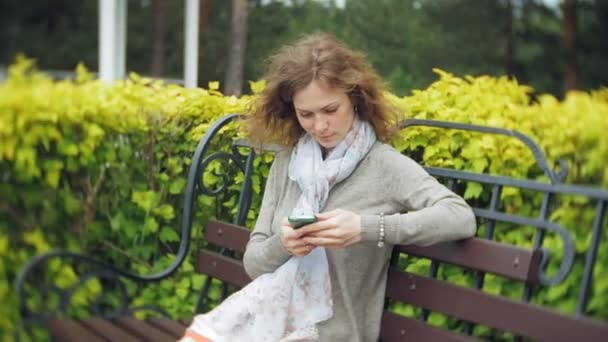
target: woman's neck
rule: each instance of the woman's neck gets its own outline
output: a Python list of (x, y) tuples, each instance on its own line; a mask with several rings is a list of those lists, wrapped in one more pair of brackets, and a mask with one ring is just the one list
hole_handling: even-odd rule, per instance
[(327, 156), (333, 149), (334, 148), (329, 148), (321, 147), (322, 155), (322, 159), (325, 160)]

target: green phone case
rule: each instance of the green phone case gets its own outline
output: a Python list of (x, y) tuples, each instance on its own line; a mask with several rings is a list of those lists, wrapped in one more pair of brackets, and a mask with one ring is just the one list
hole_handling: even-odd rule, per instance
[(307, 225), (313, 223), (317, 221), (317, 218), (314, 216), (291, 216), (287, 218), (289, 222), (292, 226), (295, 229), (299, 228), (305, 225)]

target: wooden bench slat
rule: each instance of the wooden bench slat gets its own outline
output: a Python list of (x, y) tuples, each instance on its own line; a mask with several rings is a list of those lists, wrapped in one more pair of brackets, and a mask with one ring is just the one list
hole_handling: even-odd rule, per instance
[(105, 338), (110, 341), (131, 341), (142, 340), (135, 335), (130, 333), (122, 328), (112, 323), (111, 321), (97, 317), (93, 317), (81, 321), (80, 323), (86, 326), (97, 334)]
[(540, 266), (542, 255), (540, 250), (532, 250), (485, 239), (479, 238), (471, 238), (465, 240), (441, 243), (425, 247), (411, 245), (395, 247), (399, 252), (414, 256), (432, 259), (481, 271), (495, 274), (509, 278), (534, 284), (538, 284), (538, 270)]
[(536, 305), (513, 301), (507, 298), (490, 295), (474, 289), (466, 288), (443, 282), (432, 278), (424, 277), (401, 271), (392, 266), (389, 270), (387, 286), (387, 296), (394, 299), (420, 307), (502, 330), (529, 337), (539, 341), (565, 342), (572, 341), (605, 341), (608, 334), (608, 325), (583, 317), (579, 318), (563, 315)]
[(398, 315), (391, 312), (384, 311), (381, 324), (381, 341), (385, 342), (398, 341), (434, 342), (438, 341), (445, 342), (468, 342), (481, 341), (475, 338), (455, 333), (428, 325), (420, 321)]
[(238, 261), (227, 257), (214, 252), (204, 250), (199, 252), (197, 258), (197, 271), (218, 279), (222, 280), (239, 287), (243, 287), (249, 283), (251, 279), (247, 274), (241, 261)]
[(164, 342), (174, 341), (177, 339), (175, 337), (170, 335), (162, 330), (147, 322), (130, 317), (122, 317), (111, 321), (117, 325), (123, 328), (131, 333), (131, 334), (136, 335), (145, 341)]
[(103, 342), (107, 341), (106, 339), (96, 333), (80, 323), (79, 321), (71, 319), (52, 319), (45, 323), (50, 333), (56, 341), (71, 342), (79, 342), (83, 341), (90, 342)]
[(164, 318), (150, 318), (145, 321), (161, 329), (176, 338), (181, 338), (184, 334), (187, 326), (182, 324), (178, 321), (173, 320)]
[(244, 227), (223, 222), (211, 221), (205, 226), (205, 239), (209, 242), (216, 245), (228, 248), (235, 251), (244, 252), (250, 236), (250, 231)]

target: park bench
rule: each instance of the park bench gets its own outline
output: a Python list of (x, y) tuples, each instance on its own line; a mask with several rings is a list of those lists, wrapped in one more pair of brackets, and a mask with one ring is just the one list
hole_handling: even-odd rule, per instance
[[(491, 197), (486, 201), (471, 203), (480, 225), (484, 227), (477, 237), (425, 247), (401, 245), (394, 247), (386, 288), (386, 303), (381, 329), (381, 341), (477, 341), (472, 332), (481, 327), (490, 327), (493, 333), (483, 338), (488, 340), (543, 341), (608, 341), (608, 323), (585, 316), (592, 285), (593, 275), (608, 198), (608, 190), (561, 184), (564, 173), (559, 174), (550, 169), (538, 146), (529, 138), (518, 132), (487, 127), (423, 120), (408, 120), (401, 123), (402, 130), (414, 126), (430, 126), (439, 129), (457, 129), (505, 135), (519, 139), (531, 149), (536, 161), (551, 183), (431, 167), (426, 170), (456, 192), (461, 192), (469, 181), (491, 188)], [(250, 281), (241, 260), (250, 232), (245, 226), (252, 199), (252, 177), (256, 153), (245, 141), (236, 139), (229, 150), (213, 151), (219, 144), (212, 143), (238, 115), (227, 115), (211, 125), (201, 140), (192, 159), (185, 196), (180, 246), (174, 262), (166, 269), (152, 276), (138, 276), (92, 258), (62, 251), (52, 252), (33, 258), (18, 276), (17, 289), (21, 302), (20, 308), (24, 330), (35, 324), (45, 328), (56, 341), (171, 341), (181, 337), (192, 316), (181, 320), (170, 319), (159, 309), (159, 317), (140, 320), (132, 318), (133, 309), (123, 284), (128, 281), (144, 284), (168, 278), (182, 263), (188, 252), (197, 196), (219, 196), (227, 191), (234, 191), (234, 183), (240, 186), (238, 202), (233, 220), (210, 220), (204, 229), (204, 244), (196, 249), (196, 270), (207, 275), (195, 312), (203, 312)], [(569, 231), (549, 220), (553, 200), (560, 194), (585, 196), (596, 205), (591, 240), (585, 256), (576, 312), (567, 314), (531, 303), (537, 290), (560, 283), (568, 277), (575, 259), (574, 243)], [(32, 308), (28, 306), (26, 287), (31, 289), (52, 260), (57, 259), (73, 261), (75, 270), (82, 270), (80, 280), (68, 289), (41, 287), (40, 293), (55, 291), (61, 300), (55, 308)], [(100, 300), (93, 305), (90, 317), (79, 319), (66, 317), (71, 298), (80, 285), (90, 278), (100, 279), (105, 291), (115, 291), (122, 301), (110, 312), (103, 312)], [(538, 217), (526, 217), (506, 212), (501, 205), (501, 191), (507, 187), (543, 194)], [(518, 227), (535, 227), (532, 247), (517, 246), (494, 240), (500, 222)], [(520, 298), (509, 298), (484, 291), (484, 284), (489, 274), (496, 275), (522, 285)], [(234, 167), (240, 177), (226, 173), (221, 186), (209, 190), (202, 180), (204, 171), (212, 162), (220, 160)], [(456, 284), (442, 279), (440, 270), (445, 267), (458, 268), (473, 279), (473, 285)], [(546, 234), (558, 235), (564, 248), (559, 260), (553, 260), (542, 244)], [(428, 259), (428, 275), (404, 270), (409, 260)], [(437, 313), (451, 318), (450, 330), (433, 326), (431, 317)], [(413, 307), (414, 316), (409, 317), (399, 314), (397, 308), (405, 305)], [(558, 265), (552, 275), (545, 272), (548, 262)], [(276, 146), (263, 146), (267, 150), (276, 150)]]

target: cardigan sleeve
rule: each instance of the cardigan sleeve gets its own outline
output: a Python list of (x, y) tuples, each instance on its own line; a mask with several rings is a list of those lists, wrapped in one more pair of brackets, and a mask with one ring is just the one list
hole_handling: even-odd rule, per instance
[(265, 273), (269, 273), (274, 271), (291, 257), (280, 241), (280, 230), (274, 231), (273, 226), (279, 227), (280, 223), (275, 223), (273, 218), (281, 192), (280, 179), (280, 169), (286, 165), (285, 156), (278, 153), (270, 169), (259, 214), (254, 229), (250, 235), (250, 239), (247, 245), (243, 258), (244, 268), (248, 275), (253, 279)]
[[(467, 238), (473, 236), (476, 231), (476, 222), (474, 214), (469, 205), (460, 197), (441, 184), (413, 160), (392, 149), (381, 154), (386, 173), (384, 189), (388, 189), (385, 199), (395, 201), (403, 208), (403, 212), (385, 215), (385, 241), (389, 244), (412, 244), (424, 246), (446, 241)], [(378, 240), (379, 215), (365, 215), (361, 217), (362, 240), (367, 241)]]

